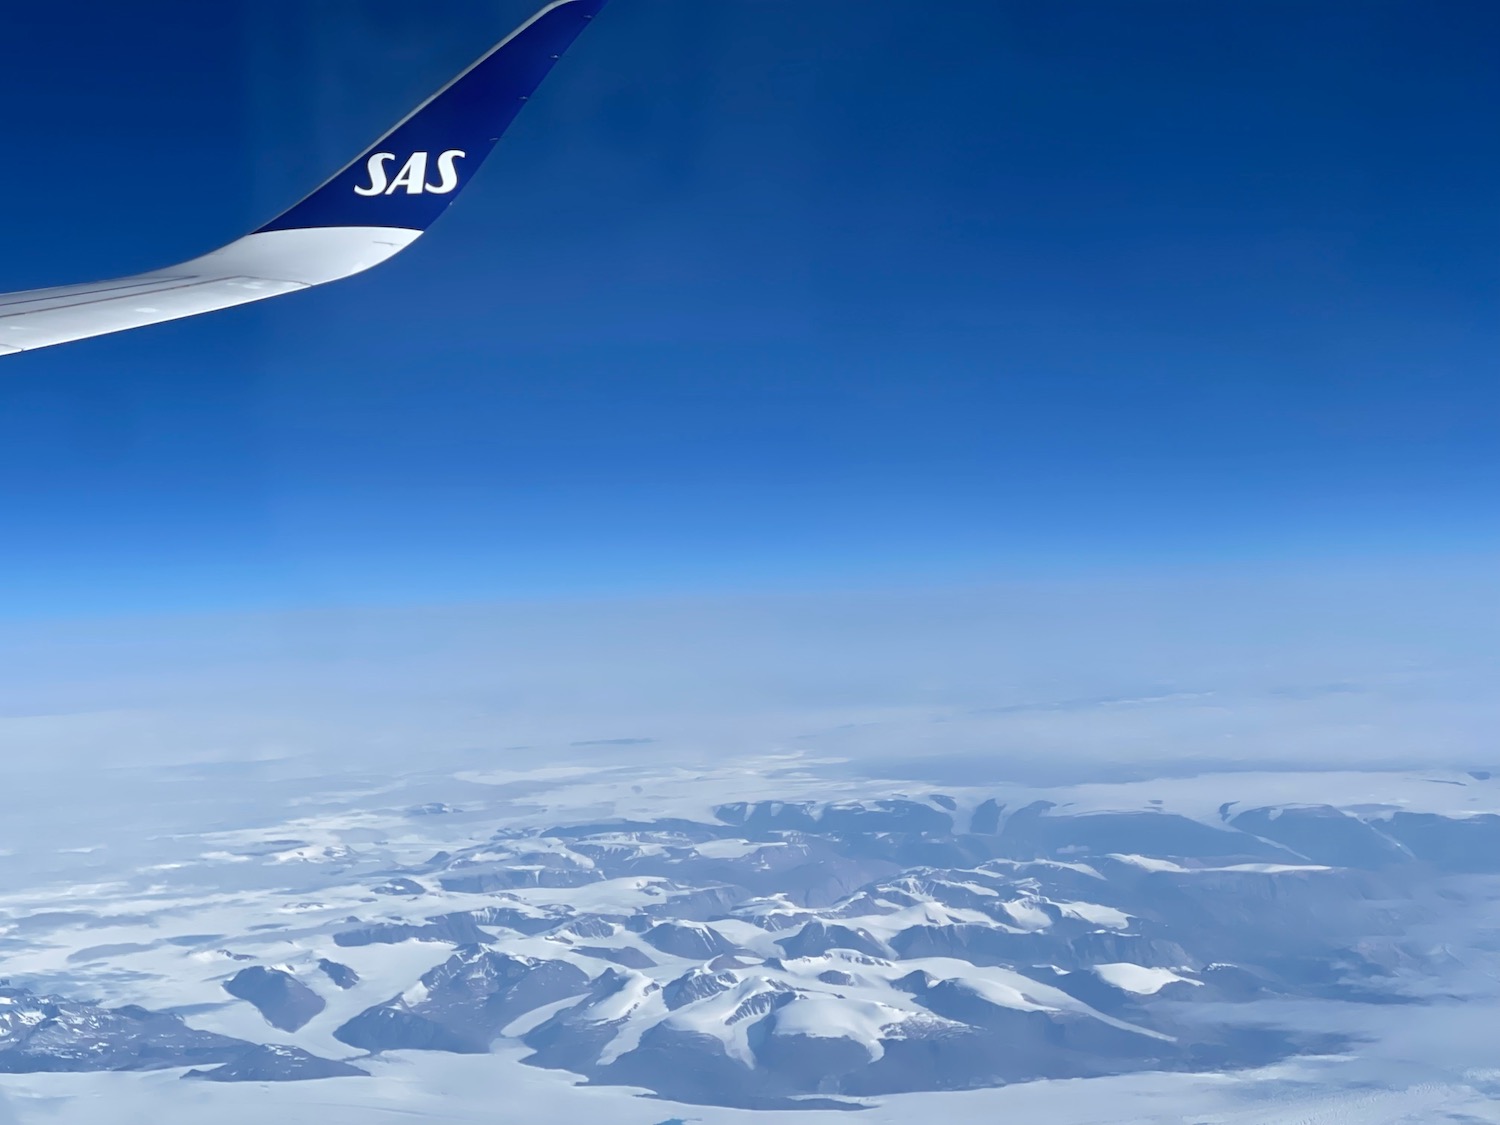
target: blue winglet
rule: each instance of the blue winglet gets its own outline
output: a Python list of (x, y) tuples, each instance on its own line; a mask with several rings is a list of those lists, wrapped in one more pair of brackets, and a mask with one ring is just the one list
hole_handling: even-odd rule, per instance
[(560, 56), (601, 8), (607, 0), (555, 0), (387, 133), (366, 152), (313, 193), (257, 232), (330, 227), (387, 227), (421, 231), (427, 229), (453, 201)]

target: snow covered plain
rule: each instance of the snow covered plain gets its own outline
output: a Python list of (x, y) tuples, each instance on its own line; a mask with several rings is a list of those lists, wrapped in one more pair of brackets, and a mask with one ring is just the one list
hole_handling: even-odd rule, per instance
[(710, 768), (474, 769), (316, 788), (299, 778), (295, 801), (277, 823), (212, 823), (132, 840), (103, 838), (42, 868), (23, 854), (0, 859), (0, 1122), (347, 1121), (494, 1121), (498, 1101), (519, 1121), (747, 1122), (798, 1110), (800, 1120), (858, 1108), (864, 1121), (906, 1121), (937, 1110), (953, 1121), (1222, 1123), (1500, 1121), (1500, 1054), (1487, 1031), (1500, 1012), (1500, 783), (1480, 773), (1229, 773), (1105, 785), (960, 789), (841, 775), (834, 763), (789, 755), (721, 762)]

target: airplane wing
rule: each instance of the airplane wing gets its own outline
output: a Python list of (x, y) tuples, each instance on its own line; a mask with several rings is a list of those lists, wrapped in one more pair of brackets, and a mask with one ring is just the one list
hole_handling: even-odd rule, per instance
[(168, 268), (98, 283), (57, 287), (0, 295), (0, 356), (195, 315), (285, 294), (353, 275), (381, 263), (414, 242), (447, 208), (564, 51), (607, 0), (554, 0), (377, 141), (370, 149), (285, 213), (254, 232), (207, 255)]

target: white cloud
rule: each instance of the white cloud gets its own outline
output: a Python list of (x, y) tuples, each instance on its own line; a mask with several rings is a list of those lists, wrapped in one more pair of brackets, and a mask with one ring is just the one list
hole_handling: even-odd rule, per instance
[(1500, 568), (1452, 562), (1357, 573), (1325, 565), (1317, 574), (1251, 573), (1038, 581), (958, 588), (298, 612), (0, 626), (0, 751), (6, 766), (10, 815), (40, 821), (91, 820), (148, 821), (173, 798), (250, 802), (252, 778), (263, 800), (295, 800), (299, 776), (348, 774), (359, 786), (414, 772), (580, 768), (625, 761), (693, 766), (777, 752), (849, 760), (848, 770), (967, 782), (1070, 780), (1202, 767), (1484, 766), (1490, 764), (1500, 704), (1493, 690), (1500, 650)]

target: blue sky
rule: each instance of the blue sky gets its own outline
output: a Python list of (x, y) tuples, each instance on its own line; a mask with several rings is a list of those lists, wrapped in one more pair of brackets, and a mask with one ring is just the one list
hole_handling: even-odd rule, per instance
[[(1033, 4), (615, 0), (546, 83), (479, 178), (426, 240), (382, 270), (285, 301), (15, 358), (0, 364), (0, 616), (924, 582), (1273, 562), (1277, 567), (1492, 552), (1500, 513), (1500, 132), (1500, 74), (1492, 64), (1500, 11), (1484, 3)], [(145, 0), (137, 5), (23, 4), (7, 16), (7, 167), (0, 198), (0, 290), (91, 279), (177, 261), (236, 237), (287, 206), (528, 13), (528, 4), (353, 2)]]

